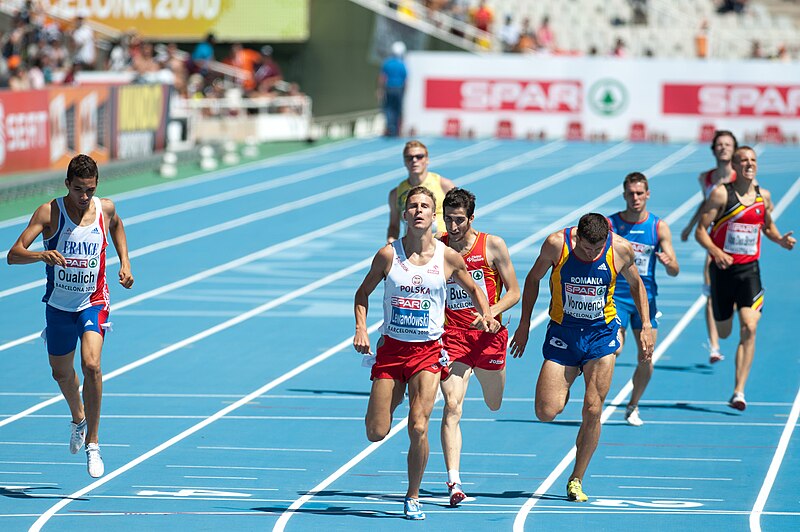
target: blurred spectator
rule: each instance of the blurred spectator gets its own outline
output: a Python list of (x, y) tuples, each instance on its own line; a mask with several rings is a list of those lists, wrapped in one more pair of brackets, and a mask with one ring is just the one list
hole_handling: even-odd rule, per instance
[(635, 25), (647, 25), (647, 0), (629, 0), (631, 7), (633, 15), (632, 23)]
[(517, 26), (513, 23), (511, 14), (505, 17), (505, 22), (499, 31), (499, 35), (501, 42), (503, 52), (512, 52), (516, 50), (520, 37), (520, 31)]
[(31, 86), (26, 67), (23, 62), (16, 62), (15, 67), (10, 67), (9, 88), (14, 91), (30, 90)]
[(611, 55), (615, 57), (623, 58), (627, 56), (626, 44), (622, 38), (617, 38), (613, 49)]
[(782, 62), (791, 62), (792, 60), (791, 56), (787, 49), (786, 45), (782, 43), (778, 47), (777, 51), (773, 59)]
[(214, 47), (216, 40), (213, 33), (209, 33), (206, 37), (205, 40), (197, 44), (192, 54), (191, 58), (196, 70), (204, 76), (208, 75), (208, 67), (210, 62), (215, 60), (215, 52)]
[(127, 34), (116, 40), (109, 54), (106, 66), (107, 71), (120, 72), (127, 70), (131, 67), (131, 59), (129, 51), (129, 36)]
[(273, 47), (266, 45), (261, 48), (261, 55), (260, 62), (255, 71), (255, 82), (258, 92), (262, 94), (269, 93), (277, 83), (283, 80), (282, 72), (279, 66), (273, 57)]
[(30, 68), (28, 71), (28, 78), (31, 89), (41, 89), (45, 88), (47, 81), (42, 67), (43, 63), (43, 59), (38, 56), (34, 58)]
[(71, 36), (75, 51), (74, 61), (81, 64), (82, 68), (86, 70), (93, 70), (95, 66), (96, 56), (96, 47), (94, 33), (90, 26), (85, 22), (88, 15), (87, 10), (82, 10), (77, 13), (76, 24)]
[(473, 24), (478, 29), (482, 31), (488, 32), (493, 21), (494, 17), (492, 10), (486, 5), (486, 0), (480, 0), (477, 8), (472, 15)]
[(555, 36), (550, 26), (550, 21), (549, 16), (544, 16), (540, 26), (536, 33), (536, 38), (539, 48), (543, 50), (555, 51), (556, 45)]
[[(448, 14), (456, 20), (464, 24), (469, 24), (469, 0), (449, 0), (444, 9)], [(451, 29), (451, 33), (460, 37), (464, 37), (463, 31), (455, 27)]]
[(747, 5), (747, 0), (723, 0), (720, 2), (718, 2), (717, 13), (722, 14), (732, 12), (739, 14), (741, 14), (745, 12)]
[(523, 20), (517, 47), (517, 51), (521, 53), (535, 53), (538, 49), (538, 42), (537, 44), (535, 33), (530, 23), (530, 19), (526, 16)]
[(708, 58), (709, 49), (709, 25), (708, 20), (704, 19), (695, 37), (695, 52), (697, 58), (705, 59)]
[(255, 50), (245, 48), (239, 43), (234, 43), (231, 48), (230, 56), (228, 62), (233, 66), (241, 69), (245, 71), (247, 77), (241, 81), (242, 88), (246, 93), (255, 90), (256, 86), (255, 74), (256, 70), (256, 66), (260, 66), (262, 62), (262, 54)]
[(751, 49), (750, 56), (751, 59), (759, 59), (763, 58), (763, 54), (760, 41), (754, 40), (751, 45)]
[(402, 118), (402, 106), (407, 73), (403, 58), (406, 48), (404, 43), (398, 41), (392, 44), (392, 55), (383, 62), (379, 76), (378, 83), (377, 97), (382, 106), (386, 121), (386, 135), (392, 137), (399, 136)]

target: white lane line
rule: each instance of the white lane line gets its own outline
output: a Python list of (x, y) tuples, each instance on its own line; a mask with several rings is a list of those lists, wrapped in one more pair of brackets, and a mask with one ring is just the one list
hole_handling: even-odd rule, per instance
[[(34, 446), (52, 446), (65, 447), (69, 445), (68, 443), (42, 442), (32, 442), (10, 441), (0, 441), (0, 445), (11, 445)], [(105, 447), (130, 447), (130, 444), (125, 444), (103, 443), (102, 445)]]
[[(157, 219), (163, 219), (169, 216), (243, 197), (288, 185), (298, 183), (333, 172), (359, 166), (392, 155), (396, 155), (397, 147), (391, 147), (380, 151), (351, 158), (266, 181), (226, 191), (208, 195), (204, 197), (176, 204), (163, 208), (150, 210), (144, 213), (124, 218), (125, 227), (129, 227), (136, 224)], [(353, 182), (347, 186), (363, 184), (367, 186), (373, 186), (373, 178)], [(36, 240), (29, 249), (34, 250), (43, 249), (43, 244), (41, 240)], [(392, 173), (392, 177), (403, 175), (403, 170), (396, 170)], [(0, 259), (4, 259), (8, 253), (8, 249), (0, 252)]]
[[(369, 265), (372, 259), (370, 258), (333, 273), (316, 281), (241, 314), (237, 317), (218, 324), (192, 336), (180, 341), (103, 375), (103, 382), (113, 379), (134, 369), (158, 359), (168, 354), (248, 320), (262, 313), (315, 290), (320, 287), (345, 277)], [(63, 401), (63, 396), (59, 395), (43, 401), (24, 410), (15, 415), (0, 421), (0, 427), (10, 424), (48, 406)], [(239, 404), (238, 401), (232, 404)]]
[(261, 452), (309, 452), (330, 453), (334, 450), (328, 449), (300, 448), (294, 448), (250, 447), (226, 446), (197, 446), (197, 449), (214, 450), (254, 451)]
[(773, 220), (778, 218), (795, 198), (800, 192), (800, 178), (795, 180), (795, 181), (788, 191), (784, 194), (779, 202), (775, 207), (772, 214)]
[[(576, 449), (574, 445), (567, 454), (518, 512), (513, 525), (513, 532), (524, 532), (524, 525), (528, 514), (547, 491), (575, 458)], [(654, 364), (689, 324), (694, 317), (706, 305), (706, 296), (700, 296), (657, 348), (653, 356)], [(601, 417), (601, 423), (605, 423), (618, 406), (632, 392), (632, 380), (629, 380), (612, 401), (611, 406), (605, 408)], [(796, 193), (792, 195), (786, 194), (777, 205), (773, 213), (773, 220), (777, 220), (789, 203), (796, 197)], [(755, 519), (758, 526), (757, 519), (751, 517), (751, 527)], [(795, 404), (799, 403), (797, 398)]]
[(760, 521), (761, 515), (765, 514), (764, 509), (786, 453), (791, 438), (800, 416), (800, 391), (799, 389), (785, 426), (778, 443), (776, 450), (756, 499), (755, 503), (749, 517), (750, 530), (753, 532), (761, 532), (761, 527)]
[[(74, 493), (67, 498), (61, 500), (39, 516), (29, 530), (31, 532), (38, 532), (45, 523), (61, 509), (76, 499), (103, 485), (152, 457), (169, 448), (237, 409), (248, 404), (252, 400), (332, 356), (338, 352), (352, 345), (353, 337), (351, 336), (328, 350), (298, 366), (243, 397), (238, 401), (225, 407), (206, 419), (196, 424), (104, 476)], [(377, 323), (368, 328), (368, 334), (374, 332), (381, 323)], [(243, 448), (251, 451), (254, 448)]]
[[(290, 505), (281, 516), (273, 528), (273, 532), (283, 532), (291, 516), (317, 493), (324, 489), (394, 436), (398, 430), (408, 424), (408, 416), (394, 426), (384, 439), (367, 447), (323, 481)], [(608, 202), (611, 199), (619, 196), (618, 187), (614, 187), (599, 198), (570, 213), (509, 248), (509, 253), (513, 254), (547, 235), (558, 227), (566, 220), (573, 220), (576, 212), (594, 208)], [(696, 150), (696, 146), (687, 145), (669, 156), (647, 170), (648, 174), (654, 176), (688, 156)], [(622, 143), (592, 158), (593, 165), (586, 165), (586, 160), (558, 173), (566, 176), (573, 175), (569, 172), (579, 167), (581, 171), (585, 171), (594, 165), (604, 161), (606, 157), (600, 157), (617, 149), (629, 148), (628, 144)], [(549, 318), (547, 314), (542, 312), (531, 323), (531, 329), (542, 323)], [(484, 210), (479, 209), (478, 214), (482, 214)]]
[[(104, 382), (197, 341), (217, 333), (312, 291), (369, 265), (373, 258), (368, 258), (336, 272), (256, 308), (246, 312), (204, 331), (111, 372), (103, 375)], [(340, 228), (350, 227), (356, 223), (355, 218), (366, 219), (377, 213), (389, 211), (387, 206), (382, 206), (294, 239), (271, 246), (260, 251), (139, 295), (112, 306), (112, 311), (164, 293), (213, 275), (298, 245), (302, 242), (313, 240), (322, 234), (332, 233)], [(492, 169), (499, 167), (507, 170), (510, 166), (522, 164), (562, 148), (564, 143), (553, 143), (456, 180), (458, 184), (476, 177), (485, 178), (496, 174)], [(0, 422), (0, 427), (4, 426), (46, 407), (62, 400), (64, 396), (54, 396)], [(590, 158), (596, 165), (608, 158), (619, 154), (622, 145), (618, 145)], [(41, 333), (35, 332), (25, 337), (0, 345), (0, 352), (38, 337)], [(507, 201), (509, 197), (521, 199), (536, 191), (525, 189), (511, 194), (499, 201)], [(478, 210), (478, 214), (492, 208), (493, 202)], [(564, 174), (560, 180), (567, 179), (570, 175)], [(575, 165), (586, 168), (582, 162)]]
[(33, 472), (11, 471), (0, 471), (0, 474), (17, 475), (40, 475), (43, 473), (41, 472)]
[(171, 468), (196, 469), (210, 469), (233, 470), (241, 470), (286, 471), (296, 471), (298, 472), (307, 471), (307, 468), (293, 468), (271, 467), (240, 466), (230, 466), (208, 465), (187, 465), (169, 464), (164, 467)]
[(240, 491), (278, 491), (278, 488), (267, 488), (245, 487), (214, 486), (190, 486), (168, 485), (133, 485), (132, 488), (157, 489), (175, 489), (198, 490), (208, 490), (231, 491), (237, 490)]
[[(290, 163), (296, 159), (304, 159), (312, 155), (322, 154), (346, 148), (357, 143), (353, 141), (345, 141), (339, 143), (311, 148), (288, 154), (271, 157), (265, 160), (256, 161), (231, 168), (223, 169), (179, 180), (144, 187), (134, 190), (110, 196), (116, 202), (143, 197), (163, 192), (199, 185), (248, 171), (264, 169), (271, 167)], [(27, 223), (31, 215), (24, 215), (11, 219), (0, 221), (0, 229)]]
[[(231, 480), (258, 480), (258, 477), (245, 477), (223, 476), (208, 476), (188, 475), (184, 475), (184, 478), (201, 479), (208, 479)], [(228, 489), (233, 489), (232, 487)]]
[(656, 480), (678, 480), (701, 481), (732, 481), (732, 478), (716, 477), (685, 477), (663, 476), (652, 476), (630, 475), (617, 475), (593, 474), (589, 477), (596, 478), (616, 478), (633, 479)]
[(677, 491), (691, 491), (694, 489), (690, 487), (674, 487), (652, 486), (625, 486), (621, 485), (616, 487), (619, 489), (637, 489), (635, 490), (644, 489), (656, 490)]
[(83, 466), (84, 464), (77, 462), (59, 462), (37, 461), (0, 461), (0, 464), (6, 464), (29, 465), (62, 465), (79, 466)]
[[(466, 476), (519, 476), (519, 473), (497, 472), (487, 472), (465, 471), (461, 471), (462, 474)], [(378, 473), (395, 474), (407, 475), (407, 470), (378, 470)], [(426, 471), (425, 474), (432, 475), (446, 475), (447, 471)]]
[[(270, 218), (332, 199), (399, 178), (406, 174), (400, 170), (394, 170), (383, 174), (314, 194), (305, 196), (299, 199), (242, 216), (217, 224), (148, 245), (129, 252), (129, 257), (132, 259), (165, 249), (170, 249), (176, 246)], [(492, 141), (483, 142), (446, 155), (441, 157), (440, 160), (458, 159), (481, 152), (492, 147)], [(0, 291), (0, 299), (41, 286), (46, 283), (46, 279), (40, 279)], [(119, 263), (119, 258), (115, 256), (107, 259), (107, 267)], [(514, 159), (530, 159), (537, 150), (520, 156)], [(538, 150), (548, 153), (556, 149), (549, 145)], [(509, 161), (505, 161), (499, 165), (506, 165)]]

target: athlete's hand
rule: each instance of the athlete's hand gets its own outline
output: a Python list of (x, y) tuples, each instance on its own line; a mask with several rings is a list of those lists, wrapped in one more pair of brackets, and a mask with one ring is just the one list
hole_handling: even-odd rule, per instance
[(66, 261), (64, 257), (58, 251), (54, 250), (49, 250), (41, 252), (41, 260), (49, 266), (53, 266), (58, 265), (66, 268)]
[(370, 347), (370, 343), (369, 336), (366, 330), (362, 329), (356, 329), (356, 331), (353, 342), (354, 347), (357, 352), (361, 354), (372, 354)]
[(733, 257), (721, 250), (719, 250), (711, 255), (717, 267), (722, 270), (726, 269), (733, 264)]
[(474, 317), (473, 321), (471, 323), (470, 327), (479, 330), (484, 331), (489, 330), (484, 316), (477, 312), (478, 311), (473, 311), (472, 313)]
[(672, 263), (672, 259), (671, 258), (667, 253), (663, 252), (655, 252), (655, 254), (659, 262), (663, 264), (664, 266), (668, 266)]
[(793, 231), (789, 231), (781, 237), (778, 243), (784, 248), (788, 250), (792, 250), (796, 243), (796, 238), (792, 237)]
[(510, 350), (513, 357), (516, 358), (521, 357), (524, 353), (529, 336), (529, 328), (527, 324), (520, 324), (516, 330), (510, 342)]
[(492, 333), (496, 333), (501, 329), (502, 324), (498, 321), (491, 315), (487, 315), (485, 318), (485, 322), (487, 327), (488, 332)]
[(651, 361), (654, 350), (654, 332), (651, 326), (649, 324), (642, 327), (640, 337), (642, 356), (643, 360), (639, 360), (642, 362)]
[(124, 288), (129, 289), (131, 288), (134, 282), (134, 279), (128, 267), (121, 267), (119, 271), (119, 282)]
[(681, 241), (685, 242), (688, 241), (689, 237), (690, 236), (692, 227), (691, 226), (687, 226), (687, 227), (683, 229), (680, 236), (681, 240)]

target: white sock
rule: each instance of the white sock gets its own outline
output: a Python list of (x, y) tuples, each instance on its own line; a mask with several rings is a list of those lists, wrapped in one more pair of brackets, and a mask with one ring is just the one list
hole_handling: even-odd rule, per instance
[(460, 474), (458, 470), (448, 470), (448, 482), (451, 483), (455, 483), (459, 484), (461, 483)]

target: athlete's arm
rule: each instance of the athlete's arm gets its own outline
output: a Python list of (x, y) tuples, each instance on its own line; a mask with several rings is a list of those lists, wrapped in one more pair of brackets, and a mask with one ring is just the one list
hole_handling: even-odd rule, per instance
[(387, 245), (382, 248), (378, 251), (373, 259), (370, 269), (355, 294), (354, 305), (356, 328), (353, 344), (356, 351), (363, 354), (370, 354), (370, 344), (366, 321), (369, 302), (369, 297), (379, 283), (385, 278), (389, 271), (393, 257), (393, 252), (391, 246)]
[(500, 274), (505, 292), (501, 297), (491, 308), (492, 316), (496, 316), (506, 311), (516, 305), (520, 298), (520, 291), (518, 282), (514, 268), (506, 245), (503, 239), (498, 236), (492, 235), (487, 235), (487, 258), (491, 267), (498, 271)]
[(548, 236), (541, 248), (540, 253), (526, 277), (523, 291), (520, 321), (510, 343), (510, 350), (514, 358), (523, 356), (528, 340), (531, 317), (534, 306), (538, 298), (540, 282), (550, 268), (557, 263), (563, 244), (563, 232), (559, 231)]
[(128, 289), (132, 287), (134, 280), (131, 271), (131, 267), (128, 254), (127, 241), (123, 223), (121, 219), (116, 212), (114, 203), (109, 199), (103, 198), (101, 201), (104, 213), (109, 221), (109, 232), (118, 256), (120, 265), (119, 274), (119, 283), (124, 287)]
[(765, 222), (763, 230), (765, 236), (785, 249), (792, 250), (796, 243), (796, 239), (792, 236), (793, 230), (783, 234), (779, 231), (771, 215), (773, 207), (771, 196), (768, 190), (761, 188), (761, 193), (766, 203)]
[(387, 231), (387, 243), (391, 243), (399, 238), (400, 230), (400, 213), (397, 204), (397, 189), (395, 188), (390, 191), (388, 199), (389, 207), (390, 209), (389, 224)]
[[(701, 195), (701, 201), (694, 213), (692, 217), (686, 226), (681, 233), (681, 240), (684, 242), (688, 240), (690, 234), (696, 223), (698, 223), (700, 215), (703, 205), (703, 199)], [(702, 195), (704, 196), (705, 192), (705, 173), (701, 173), (698, 178), (699, 183)]]
[(657, 234), (659, 245), (661, 251), (656, 253), (657, 259), (664, 265), (669, 276), (677, 276), (679, 272), (679, 266), (675, 252), (672, 243), (672, 238), (671, 231), (667, 223), (662, 220), (658, 222), (657, 230)]
[(9, 250), (7, 256), (7, 261), (9, 265), (20, 264), (29, 264), (41, 261), (50, 266), (58, 265), (61, 266), (66, 266), (66, 262), (63, 256), (57, 250), (47, 250), (39, 252), (31, 251), (28, 249), (39, 235), (50, 229), (51, 225), (52, 206), (50, 202), (39, 206), (30, 219), (29, 223)]
[(451, 248), (445, 247), (444, 256), (446, 269), (445, 274), (446, 278), (451, 278), (469, 294), (474, 307), (478, 310), (479, 315), (472, 325), (474, 327), (481, 330), (487, 330), (491, 332), (497, 332), (501, 324), (494, 319), (487, 297), (478, 287), (467, 270), (465, 263), (460, 254)]
[(714, 244), (708, 232), (709, 228), (717, 217), (719, 213), (724, 207), (727, 200), (727, 193), (725, 187), (716, 187), (702, 206), (700, 218), (695, 233), (695, 237), (698, 243), (708, 251), (717, 266), (721, 269), (725, 269), (733, 263), (733, 257), (726, 253)]
[(650, 311), (647, 293), (635, 263), (635, 255), (631, 244), (624, 238), (614, 235), (613, 240), (615, 263), (615, 267), (619, 264), (621, 265), (618, 270), (628, 282), (633, 300), (641, 319), (642, 325), (640, 337), (641, 346), (645, 361), (651, 358), (654, 347), (653, 331), (650, 319)]

